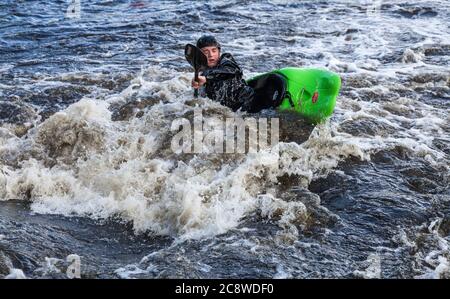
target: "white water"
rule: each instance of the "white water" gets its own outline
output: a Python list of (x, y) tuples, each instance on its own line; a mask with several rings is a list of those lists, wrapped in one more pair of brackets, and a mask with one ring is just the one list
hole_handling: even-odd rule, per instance
[[(245, 217), (256, 213), (265, 220), (274, 218), (283, 231), (274, 237), (281, 244), (293, 244), (310, 216), (310, 206), (304, 202), (287, 200), (280, 189), (279, 177), (291, 174), (294, 185), (306, 188), (311, 181), (336, 170), (338, 163), (352, 157), (369, 162), (376, 152), (401, 148), (413, 159), (422, 159), (434, 168), (448, 182), (450, 167), (446, 148), (436, 146), (435, 141), (450, 144), (450, 122), (446, 102), (449, 90), (448, 55), (427, 55), (434, 48), (445, 49), (450, 37), (445, 16), (449, 9), (447, 1), (427, 1), (425, 6), (432, 6), (439, 15), (435, 18), (413, 16), (409, 19), (395, 14), (406, 1), (395, 1), (386, 12), (368, 15), (351, 5), (354, 1), (339, 1), (332, 5), (319, 5), (305, 18), (294, 4), (287, 1), (272, 1), (262, 4), (248, 4), (250, 9), (242, 10), (225, 2), (209, 4), (228, 13), (246, 17), (247, 23), (213, 20), (200, 9), (196, 15), (202, 23), (207, 20), (227, 51), (232, 52), (243, 67), (247, 78), (260, 72), (287, 65), (323, 67), (341, 74), (346, 93), (339, 96), (333, 117), (326, 123), (316, 127), (306, 142), (282, 142), (269, 151), (248, 155), (176, 155), (170, 148), (172, 120), (184, 117), (200, 106), (208, 116), (243, 116), (207, 99), (192, 100), (192, 91), (189, 86), (192, 74), (182, 69), (188, 66), (180, 55), (179, 45), (149, 52), (141, 71), (122, 91), (109, 94), (101, 87), (94, 88), (91, 94), (42, 122), (36, 115), (30, 112), (32, 119), (24, 124), (29, 133), (20, 138), (17, 132), (25, 128), (5, 123), (0, 130), (0, 200), (20, 199), (30, 201), (33, 212), (46, 214), (81, 215), (97, 219), (115, 218), (120, 221), (131, 222), (136, 233), (146, 232), (173, 236), (180, 240), (205, 238), (232, 231)], [(62, 87), (81, 78), (101, 83), (109, 76), (98, 73), (109, 68), (104, 65), (84, 72), (64, 72), (54, 76), (36, 74), (30, 82), (14, 85), (2, 85), (1, 95), (15, 89), (31, 90), (45, 86)], [(417, 278), (443, 278), (448, 274), (448, 241), (433, 230), (428, 233), (437, 241), (436, 248), (418, 253), (417, 260), (427, 264), (418, 270)], [(156, 104), (145, 109), (142, 117), (121, 121), (111, 121), (112, 109), (138, 99), (152, 99)], [(354, 271), (354, 275), (366, 278), (382, 277), (383, 256), (367, 256), (366, 264)], [(280, 14), (294, 16), (282, 33), (276, 32), (277, 24), (264, 24), (275, 10)], [(290, 277), (294, 271), (280, 264), (274, 277)], [(136, 267), (119, 271), (121, 276), (127, 277), (146, 272)], [(177, 43), (193, 42), (200, 32), (192, 32), (177, 39)], [(120, 48), (120, 55), (130, 52), (139, 44), (124, 42)], [(428, 74), (433, 78), (421, 83), (411, 78)], [(241, 35), (240, 30), (247, 27), (263, 29)], [(436, 101), (417, 91), (418, 87), (431, 92)], [(113, 59), (115, 53), (108, 50), (101, 57)], [(2, 72), (8, 72), (13, 66), (6, 64), (0, 67)], [(231, 27), (230, 36), (222, 30), (225, 26)], [(167, 29), (167, 35), (178, 34), (174, 29)], [(83, 62), (94, 62), (89, 58), (82, 58)], [(256, 253), (258, 245), (250, 244)], [(164, 9), (174, 9), (170, 3)], [(407, 243), (416, 244), (412, 237)]]

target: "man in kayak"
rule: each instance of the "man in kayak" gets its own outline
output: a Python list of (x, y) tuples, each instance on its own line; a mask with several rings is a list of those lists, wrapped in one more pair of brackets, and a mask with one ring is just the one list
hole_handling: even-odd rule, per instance
[(205, 85), (205, 90), (207, 97), (224, 105), (229, 107), (234, 111), (241, 109), (242, 111), (255, 112), (257, 109), (254, 104), (255, 94), (254, 90), (248, 85), (242, 77), (243, 73), (231, 54), (227, 53), (221, 54), (221, 47), (214, 36), (206, 35), (198, 39), (197, 43), (197, 47), (204, 53), (207, 58), (208, 68), (199, 75), (197, 81), (192, 80), (192, 87), (197, 89)]

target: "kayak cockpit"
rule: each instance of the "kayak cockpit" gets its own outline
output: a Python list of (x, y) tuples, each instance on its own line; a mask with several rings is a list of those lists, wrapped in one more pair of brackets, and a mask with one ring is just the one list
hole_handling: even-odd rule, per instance
[(286, 80), (282, 75), (274, 73), (269, 73), (253, 78), (247, 82), (250, 87), (252, 87), (255, 92), (255, 96), (257, 100), (257, 107), (255, 107), (255, 110), (260, 111), (260, 110), (279, 106), (285, 97), (286, 93)]

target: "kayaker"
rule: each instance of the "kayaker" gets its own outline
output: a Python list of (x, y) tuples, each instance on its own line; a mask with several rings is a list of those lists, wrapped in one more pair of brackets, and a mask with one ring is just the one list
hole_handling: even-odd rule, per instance
[(258, 110), (254, 104), (255, 94), (254, 90), (248, 85), (243, 78), (243, 72), (230, 53), (225, 53), (221, 54), (221, 46), (214, 36), (206, 35), (199, 38), (197, 42), (197, 47), (207, 56), (208, 68), (198, 75), (198, 81), (192, 80), (192, 87), (197, 89), (205, 85), (206, 96), (211, 99), (231, 108), (234, 112), (239, 109), (243, 111), (253, 112)]

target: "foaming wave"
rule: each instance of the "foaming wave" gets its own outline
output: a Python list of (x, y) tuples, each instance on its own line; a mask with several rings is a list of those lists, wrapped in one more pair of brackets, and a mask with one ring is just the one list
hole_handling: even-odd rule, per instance
[[(66, 215), (83, 215), (98, 219), (113, 217), (125, 222), (131, 222), (136, 232), (150, 231), (157, 234), (181, 236), (185, 238), (196, 238), (223, 233), (237, 226), (243, 217), (256, 210), (260, 210), (262, 216), (270, 218), (275, 214), (282, 216), (278, 220), (281, 227), (291, 228), (305, 220), (306, 206), (301, 203), (289, 203), (270, 195), (259, 197), (277, 186), (278, 177), (293, 174), (299, 176), (302, 185), (306, 186), (313, 178), (325, 174), (337, 165), (340, 160), (350, 155), (365, 157), (364, 153), (356, 146), (337, 140), (331, 136), (329, 123), (316, 127), (308, 141), (301, 145), (294, 143), (279, 143), (268, 150), (248, 155), (236, 154), (225, 157), (212, 154), (178, 155), (172, 152), (169, 147), (173, 134), (170, 130), (172, 121), (193, 111), (190, 97), (179, 91), (188, 90), (184, 75), (157, 83), (146, 81), (145, 74), (135, 80), (130, 88), (120, 94), (112, 102), (136, 98), (136, 93), (143, 97), (165, 92), (170, 101), (157, 103), (147, 109), (142, 117), (116, 122), (111, 120), (110, 102), (84, 99), (53, 115), (28, 133), (26, 142), (18, 138), (10, 138), (2, 144), (8, 144), (9, 151), (27, 152), (16, 156), (17, 164), (2, 165), (1, 192), (3, 200), (17, 198), (31, 201), (33, 211), (40, 213), (54, 213)], [(230, 110), (208, 100), (198, 99), (209, 115), (230, 115)]]
[[(434, 148), (426, 132), (443, 130), (443, 120), (437, 116), (438, 110), (412, 99), (403, 98), (395, 102), (361, 101), (344, 96), (338, 103), (336, 117), (340, 122), (331, 121), (316, 126), (305, 143), (281, 142), (265, 151), (247, 155), (241, 154), (226, 155), (210, 154), (175, 154), (170, 148), (170, 141), (174, 134), (170, 129), (173, 120), (192, 114), (194, 107), (200, 105), (209, 116), (235, 116), (229, 109), (202, 97), (193, 101), (189, 87), (190, 75), (154, 67), (148, 67), (132, 80), (129, 87), (103, 101), (84, 99), (55, 114), (28, 132), (26, 138), (19, 138), (6, 132), (2, 137), (0, 152), (3, 160), (0, 190), (3, 200), (17, 198), (31, 201), (33, 210), (40, 213), (54, 213), (66, 215), (83, 215), (98, 219), (113, 218), (132, 223), (136, 232), (150, 231), (157, 234), (197, 238), (223, 233), (239, 225), (244, 217), (258, 210), (262, 217), (276, 220), (285, 231), (278, 237), (286, 239), (296, 238), (298, 231), (311, 215), (308, 210), (315, 207), (296, 201), (287, 201), (277, 189), (282, 185), (279, 178), (285, 176), (296, 176), (298, 185), (306, 189), (311, 181), (334, 170), (339, 162), (350, 156), (369, 161), (371, 154), (383, 149), (400, 145), (438, 164), (443, 154)], [(391, 128), (395, 134), (357, 135), (345, 132), (342, 124), (354, 122), (359, 119), (373, 119), (384, 123), (377, 129)], [(153, 99), (148, 106), (142, 106), (140, 117), (129, 117), (120, 121), (112, 121), (112, 110), (135, 101), (144, 101)], [(400, 125), (405, 122), (409, 124), (409, 131)], [(388, 88), (382, 88), (377, 93), (387, 92)]]

